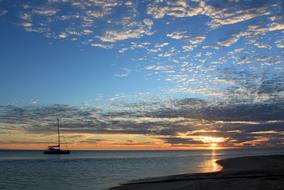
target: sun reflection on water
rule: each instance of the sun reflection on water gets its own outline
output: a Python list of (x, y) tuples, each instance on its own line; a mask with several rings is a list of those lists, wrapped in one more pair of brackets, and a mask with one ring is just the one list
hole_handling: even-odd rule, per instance
[(219, 151), (215, 149), (211, 149), (211, 154), (209, 155), (209, 159), (207, 161), (200, 163), (200, 167), (201, 171), (200, 172), (204, 173), (209, 172), (213, 172), (218, 171), (222, 169), (222, 167), (216, 163), (216, 160), (220, 159), (218, 157), (217, 151)]
[(211, 154), (211, 165), (212, 171), (217, 171), (221, 170), (222, 167), (217, 164), (216, 162), (217, 158), (216, 151), (215, 149), (212, 149)]

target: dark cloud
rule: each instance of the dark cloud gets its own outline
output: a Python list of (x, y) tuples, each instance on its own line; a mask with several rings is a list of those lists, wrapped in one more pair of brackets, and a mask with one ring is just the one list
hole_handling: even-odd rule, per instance
[(166, 108), (168, 109), (161, 109), (155, 112), (151, 113), (154, 117), (183, 117), (197, 119), (215, 120), (236, 121), (254, 121), (277, 120), (284, 120), (284, 102), (280, 101), (279, 102), (265, 103), (255, 103), (247, 104), (249, 103), (239, 104), (229, 104), (221, 105), (223, 104), (212, 105), (208, 105), (204, 104), (199, 107), (194, 107), (196, 106), (191, 107), (192, 103), (188, 102), (174, 109)]
[(181, 144), (186, 145), (199, 144), (203, 142), (192, 140), (193, 139), (188, 139), (173, 137), (162, 137), (164, 138), (159, 138), (170, 144), (175, 145)]
[(284, 72), (281, 72), (279, 75), (273, 76), (270, 78), (262, 81), (261, 85), (260, 86), (258, 89), (258, 93), (265, 93), (267, 94), (276, 93), (280, 92), (284, 90)]
[[(126, 113), (117, 111), (107, 112), (94, 108), (81, 109), (81, 108), (64, 105), (38, 106), (21, 107), (11, 106), (0, 106), (0, 131), (15, 131), (20, 130), (32, 134), (52, 134), (56, 126), (56, 117), (61, 118), (61, 128), (65, 133), (78, 135), (83, 133), (96, 134), (138, 134), (156, 136), (166, 142), (172, 144), (191, 144), (202, 143), (193, 139), (192, 136), (201, 136), (222, 137), (227, 140), (225, 144), (243, 143), (244, 144), (263, 138), (269, 139), (265, 143), (272, 145), (274, 142), (278, 147), (283, 138), (284, 130), (284, 101), (275, 101), (263, 103), (248, 103), (230, 104), (206, 102), (207, 101), (196, 99), (172, 100), (171, 106), (165, 107), (162, 102), (160, 106), (156, 105), (156, 109), (146, 110), (138, 112), (131, 110), (131, 105)], [(185, 134), (189, 138), (180, 138), (178, 134)], [(84, 136), (80, 141), (85, 142)]]

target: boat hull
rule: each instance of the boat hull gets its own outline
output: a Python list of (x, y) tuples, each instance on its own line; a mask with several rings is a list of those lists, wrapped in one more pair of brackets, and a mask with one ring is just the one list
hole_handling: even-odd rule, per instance
[(44, 154), (70, 154), (70, 151), (68, 150), (48, 150), (44, 151)]

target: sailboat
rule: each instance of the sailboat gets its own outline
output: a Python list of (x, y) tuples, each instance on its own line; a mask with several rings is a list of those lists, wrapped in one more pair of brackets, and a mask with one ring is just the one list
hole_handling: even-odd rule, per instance
[(48, 146), (48, 149), (44, 151), (44, 154), (70, 154), (70, 151), (68, 150), (64, 150), (60, 149), (60, 130), (59, 123), (59, 119), (57, 118), (58, 138), (58, 144), (53, 146)]

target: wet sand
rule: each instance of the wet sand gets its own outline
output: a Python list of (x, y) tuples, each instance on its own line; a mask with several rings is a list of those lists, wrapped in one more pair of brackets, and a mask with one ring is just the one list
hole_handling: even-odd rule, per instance
[(110, 190), (240, 190), (284, 190), (284, 155), (273, 155), (269, 156), (255, 156), (235, 158), (220, 160), (216, 162), (222, 166), (222, 170), (218, 172), (207, 173), (189, 174), (178, 175), (161, 177), (138, 180), (127, 183), (120, 186), (111, 188)]

